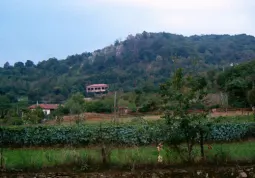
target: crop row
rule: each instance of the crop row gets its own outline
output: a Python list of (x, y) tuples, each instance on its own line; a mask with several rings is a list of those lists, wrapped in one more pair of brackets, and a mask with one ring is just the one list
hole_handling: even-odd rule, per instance
[[(109, 126), (99, 127), (101, 126), (86, 126), (86, 125), (67, 127), (69, 126), (44, 126), (10, 127), (4, 127), (0, 128), (0, 141), (2, 145), (6, 146), (44, 146), (63, 145), (84, 146), (103, 143), (108, 144), (124, 145), (128, 146), (135, 145), (143, 145), (156, 144), (162, 141), (167, 141), (171, 133), (164, 124), (147, 124), (145, 125), (131, 125)], [(229, 141), (240, 140), (248, 138), (255, 137), (255, 123), (248, 123), (246, 124), (216, 124), (212, 125), (209, 133), (206, 137), (206, 141)]]

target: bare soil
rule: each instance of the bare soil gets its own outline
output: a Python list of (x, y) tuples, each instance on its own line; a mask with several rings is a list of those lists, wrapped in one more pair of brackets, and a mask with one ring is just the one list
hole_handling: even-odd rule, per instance
[[(110, 121), (114, 118), (114, 114), (95, 113), (84, 113), (84, 117), (83, 119), (89, 122), (97, 122)], [(248, 115), (252, 115), (252, 111), (228, 111), (226, 112), (214, 112), (210, 114), (212, 117), (227, 116), (235, 116)], [(62, 123), (65, 124), (70, 124), (75, 123), (75, 121), (77, 118), (77, 116), (64, 116)], [(148, 120), (156, 120), (160, 119), (160, 116), (162, 115), (140, 115), (143, 117)], [(123, 122), (124, 120), (128, 121), (136, 116), (132, 115), (125, 115), (127, 116), (122, 116), (121, 119)], [(56, 122), (55, 120), (51, 120), (46, 123), (47, 124), (53, 125), (57, 123)]]

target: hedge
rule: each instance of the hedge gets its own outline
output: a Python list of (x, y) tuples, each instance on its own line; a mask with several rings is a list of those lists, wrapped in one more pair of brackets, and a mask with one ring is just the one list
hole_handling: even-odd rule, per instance
[[(105, 143), (107, 144), (112, 143), (118, 145), (124, 145), (128, 146), (135, 145), (143, 145), (156, 144), (162, 141), (166, 141), (168, 137), (171, 133), (167, 131), (166, 125), (162, 124), (129, 125), (111, 126), (88, 126), (84, 125), (78, 126), (42, 126), (12, 127), (2, 127), (0, 130), (0, 141), (4, 147), (12, 146), (14, 147), (33, 146), (47, 146), (62, 145), (85, 146), (95, 144)], [(216, 124), (211, 126), (211, 130), (206, 139), (208, 141), (229, 141), (240, 140), (248, 138), (255, 137), (255, 123), (248, 123), (246, 124)]]

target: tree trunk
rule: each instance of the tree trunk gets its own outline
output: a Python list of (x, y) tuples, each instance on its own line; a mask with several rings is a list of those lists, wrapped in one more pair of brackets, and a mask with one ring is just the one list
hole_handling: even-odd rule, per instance
[(102, 163), (105, 165), (107, 163), (107, 159), (106, 150), (105, 146), (103, 144), (101, 151), (102, 159)]
[(2, 170), (4, 167), (3, 152), (3, 146), (2, 141), (3, 143), (2, 139), (3, 141), (3, 131), (1, 127), (1, 144), (0, 157), (0, 169)]
[(3, 154), (3, 147), (1, 145), (0, 158), (1, 158), (0, 163), (1, 161), (0, 166), (2, 167), (0, 167), (2, 171), (4, 167)]
[(192, 155), (191, 157), (192, 151), (192, 142), (191, 144), (189, 139), (187, 139), (187, 143), (188, 155), (188, 162), (191, 163), (192, 161), (192, 157), (191, 159)]
[(200, 128), (200, 146), (201, 156), (203, 160), (204, 158), (204, 135), (202, 130)]

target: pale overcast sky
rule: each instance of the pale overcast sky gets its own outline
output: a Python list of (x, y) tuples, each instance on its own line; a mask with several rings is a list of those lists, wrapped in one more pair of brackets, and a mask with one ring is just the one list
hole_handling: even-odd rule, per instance
[(102, 48), (112, 43), (117, 39), (125, 39), (126, 35), (140, 33), (143, 31), (154, 32), (163, 32), (161, 31), (186, 35), (203, 34), (236, 34), (245, 33), (251, 35), (255, 35), (255, 0), (0, 0), (0, 67), (7, 61), (12, 64), (17, 61), (22, 61), (31, 60), (35, 62), (46, 60), (51, 57), (62, 59), (70, 55), (87, 51), (91, 51)]

